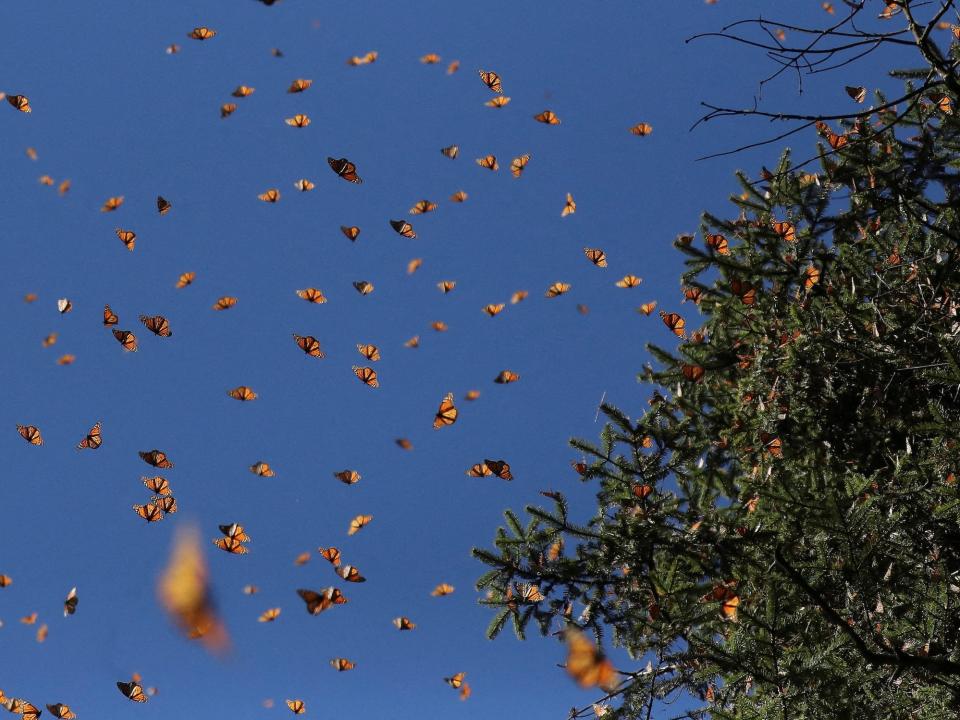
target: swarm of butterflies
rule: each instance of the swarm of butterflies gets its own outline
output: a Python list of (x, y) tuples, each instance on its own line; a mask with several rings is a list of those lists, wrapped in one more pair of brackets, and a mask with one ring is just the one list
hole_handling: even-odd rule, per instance
[[(201, 531), (185, 527), (178, 532), (167, 566), (158, 583), (158, 594), (175, 627), (216, 654), (229, 648), (229, 635), (215, 608), (203, 548), (209, 543), (226, 554), (248, 554), (253, 540), (241, 523), (227, 517), (208, 542), (201, 539)], [(589, 640), (576, 634), (569, 637), (568, 671), (584, 686), (614, 687), (616, 676), (611, 664)], [(162, 475), (142, 476), (143, 501), (131, 507), (136, 516), (147, 523), (158, 523), (179, 510), (170, 481)], [(342, 588), (330, 586), (316, 589), (295, 589), (307, 614), (315, 616), (350, 602)], [(135, 324), (104, 305), (102, 326), (109, 329), (121, 352), (139, 352), (140, 346)], [(350, 368), (356, 379), (373, 390), (381, 385), (374, 364), (381, 360), (381, 349), (371, 343), (355, 345), (361, 360)], [(321, 547), (317, 549), (343, 583), (360, 585), (367, 580), (357, 566), (345, 563), (337, 547)], [(469, 477), (513, 480), (510, 464), (505, 459), (481, 458), (464, 471)], [(492, 93), (485, 105), (499, 110), (511, 102), (499, 73), (478, 68), (479, 82)], [(432, 426), (439, 431), (456, 423), (460, 412), (452, 391), (439, 399)], [(364, 183), (357, 165), (346, 157), (327, 157), (328, 168), (338, 178), (359, 188)], [(146, 703), (157, 691), (153, 687), (143, 688), (141, 676), (134, 674), (129, 680), (117, 680), (117, 690), (131, 702)], [(140, 314), (136, 319), (148, 332), (165, 342), (175, 342), (171, 323), (165, 316)], [(0, 705), (28, 720), (39, 717), (43, 711), (23, 698), (6, 697), (0, 689)], [(137, 450), (142, 461), (154, 471), (166, 472), (175, 466), (162, 449)], [(326, 357), (318, 337), (292, 334), (293, 345), (310, 358), (322, 360)], [(100, 421), (78, 437), (77, 451), (96, 451), (105, 440)], [(26, 422), (15, 427), (24, 442), (40, 447), (44, 444), (42, 428)], [(465, 701), (472, 693), (462, 670), (442, 679)], [(410, 220), (385, 218), (385, 224), (401, 237), (415, 239), (418, 234)], [(136, 252), (137, 231), (129, 227), (116, 227), (115, 235), (127, 252)], [(0, 93), (10, 106), (23, 114), (34, 111), (27, 95)], [(253, 402), (259, 397), (253, 388), (241, 385), (223, 391), (238, 402)], [(508, 160), (511, 177), (520, 179), (533, 159), (529, 153)], [(608, 266), (607, 254), (600, 248), (584, 247), (584, 260), (601, 269)], [(322, 289), (311, 287), (293, 291), (306, 303), (321, 304), (328, 302)], [(209, 43), (217, 37), (216, 29), (200, 26), (185, 34), (190, 41)], [(517, 596), (524, 602), (538, 602), (544, 599), (536, 585), (517, 585)], [(679, 336), (684, 337), (684, 319), (676, 313), (660, 313), (665, 325)], [(350, 537), (374, 521), (372, 514), (357, 514), (344, 530)], [(69, 705), (59, 702), (45, 705), (53, 717), (69, 719), (77, 716)], [(531, 120), (549, 127), (561, 124), (561, 118), (549, 108), (533, 116)], [(347, 59), (352, 68), (378, 63), (378, 52), (370, 51)], [(413, 217), (437, 211), (438, 203), (423, 198), (408, 210)], [(556, 281), (542, 292), (548, 300), (571, 291), (571, 283)], [(492, 172), (500, 171), (498, 157), (488, 154), (474, 159), (477, 167)], [(288, 127), (301, 130), (312, 124), (309, 115), (297, 113), (283, 120)], [(576, 214), (577, 202), (569, 192), (558, 206), (561, 218)], [(360, 473), (350, 468), (335, 472), (334, 477), (348, 486), (360, 481)], [(267, 188), (254, 199), (268, 204), (282, 201), (280, 188)], [(101, 213), (114, 213), (124, 205), (124, 196), (111, 196), (102, 203)], [(612, 284), (627, 291), (641, 285), (641, 278), (628, 273)], [(175, 211), (175, 202), (158, 194), (155, 209), (161, 217)], [(286, 90), (292, 94), (308, 92), (314, 81), (296, 77)], [(222, 296), (212, 306), (213, 311), (226, 312), (238, 304), (238, 297)], [(64, 601), (64, 616), (74, 615), (78, 608), (77, 589), (73, 588)], [(357, 663), (341, 656), (328, 661), (338, 673), (353, 670)], [(521, 375), (505, 368), (492, 381), (500, 385), (519, 382)], [(197, 280), (195, 271), (181, 273), (173, 286), (182, 291)], [(274, 477), (270, 464), (260, 460), (248, 468), (259, 477)], [(491, 318), (507, 310), (507, 303), (490, 303), (478, 309)], [(400, 615), (392, 623), (400, 632), (415, 631), (416, 622)], [(642, 121), (626, 129), (640, 138), (652, 134), (652, 126)], [(374, 284), (366, 280), (355, 280), (352, 287), (362, 296), (375, 292)], [(303, 699), (286, 699), (286, 706), (294, 715), (307, 712)], [(280, 607), (266, 609), (257, 620), (262, 623), (274, 622), (281, 614)], [(461, 152), (457, 144), (439, 148), (442, 156), (456, 162)], [(341, 226), (340, 231), (352, 243), (362, 234), (359, 226)], [(314, 190), (316, 182), (303, 177), (293, 184), (298, 193)], [(219, 109), (220, 118), (226, 120), (238, 110), (238, 103), (226, 102)], [(452, 585), (440, 582), (430, 594), (439, 598), (455, 592)], [(256, 88), (240, 85), (231, 94), (237, 101), (253, 94)], [(443, 295), (456, 291), (456, 280), (442, 280), (436, 285)], [(72, 312), (73, 304), (69, 298), (59, 298), (56, 305), (60, 315)], [(527, 290), (517, 290), (509, 300), (514, 306), (529, 297)], [(449, 197), (452, 203), (466, 203), (469, 195), (461, 190)], [(437, 53), (422, 55), (421, 63), (431, 65), (441, 62)], [(405, 271), (413, 275), (421, 266), (422, 258), (410, 260)], [(644, 315), (650, 315), (657, 305), (653, 300), (637, 308)], [(61, 366), (73, 363), (76, 356), (64, 353), (57, 361)], [(55, 344), (58, 335), (52, 332), (42, 341), (45, 348)], [(468, 402), (479, 399), (479, 390), (468, 390), (463, 399)], [(413, 447), (407, 438), (397, 438), (396, 444), (407, 451)], [(0, 590), (14, 583), (11, 577), (0, 574)], [(447, 65), (447, 74), (458, 73), (460, 62), (455, 60)], [(58, 184), (61, 196), (71, 189), (70, 179)], [(175, 42), (165, 49), (170, 56), (182, 50)], [(407, 348), (419, 347), (419, 335), (405, 342)], [(448, 329), (439, 320), (431, 326), (439, 333)], [(48, 626), (42, 625), (36, 640), (44, 640)], [(253, 584), (242, 590), (251, 596), (259, 591)], [(39, 181), (46, 186), (56, 182), (46, 174)], [(297, 565), (309, 561), (309, 552), (297, 557)], [(28, 625), (37, 622), (36, 613), (22, 620)], [(30, 304), (38, 299), (33, 292), (23, 298)], [(35, 161), (38, 152), (28, 147), (27, 155)], [(258, 0), (268, 6), (278, 0)]]

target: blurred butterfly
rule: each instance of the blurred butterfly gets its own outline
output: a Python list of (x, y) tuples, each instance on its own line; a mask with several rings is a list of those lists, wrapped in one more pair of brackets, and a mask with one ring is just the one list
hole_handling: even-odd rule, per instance
[(433, 321), (431, 324), (431, 328), (438, 332), (445, 332), (449, 329), (447, 324), (442, 321)]
[(321, 350), (319, 341), (314, 336), (301, 336), (295, 333), (294, 332), (293, 337), (296, 343), (304, 353), (312, 357), (323, 359), (326, 355)]
[(61, 314), (65, 314), (69, 312), (73, 309), (73, 305), (71, 301), (67, 298), (62, 298), (57, 301), (58, 310)]
[(335, 159), (328, 156), (327, 161), (331, 168), (337, 175), (346, 180), (356, 184), (362, 184), (362, 180), (357, 174), (355, 165), (345, 158)]
[(566, 193), (566, 199), (565, 204), (561, 212), (561, 217), (565, 217), (576, 212), (576, 203), (570, 193)]
[(444, 682), (451, 686), (451, 687), (455, 689), (459, 689), (463, 684), (463, 680), (466, 674), (465, 672), (459, 672), (450, 677), (445, 677)]
[(657, 301), (652, 301), (641, 305), (637, 310), (646, 316), (649, 316), (657, 306)]
[(446, 70), (446, 74), (451, 75), (455, 73), (459, 68), (460, 64), (460, 60), (452, 60), (449, 64)]
[(863, 103), (865, 99), (867, 91), (865, 87), (859, 86), (846, 86), (845, 90), (849, 97), (858, 103)]
[(639, 136), (646, 136), (652, 133), (653, 128), (650, 124), (642, 122), (634, 126), (629, 129), (631, 134)]
[(68, 192), (71, 187), (71, 179), (64, 179), (58, 187), (58, 191), (59, 195), (63, 196)]
[(333, 473), (335, 478), (348, 485), (357, 483), (362, 478), (361, 474), (354, 470), (346, 469), (345, 470), (336, 472)]
[(295, 565), (300, 566), (304, 565), (310, 561), (311, 557), (310, 552), (306, 551), (301, 553), (295, 558), (294, 563)]
[(381, 357), (379, 350), (375, 345), (369, 344), (357, 344), (357, 349), (360, 354), (369, 360), (374, 361), (379, 361)]
[(453, 593), (455, 589), (452, 585), (445, 583), (439, 583), (431, 592), (431, 596), (436, 597), (440, 597), (448, 595)]
[(531, 157), (528, 153), (512, 159), (510, 167), (511, 172), (514, 178), (520, 178)]
[(441, 148), (441, 153), (445, 156), (449, 158), (454, 159), (458, 156), (459, 152), (459, 146), (455, 145), (451, 145), (443, 148)]
[(32, 147), (27, 147), (25, 151), (27, 156), (32, 160), (35, 161), (39, 158), (36, 150)]
[(151, 500), (151, 504), (156, 505), (159, 509), (165, 513), (173, 514), (177, 512), (178, 507), (175, 498), (169, 495), (165, 495), (161, 496), (154, 496)]
[(375, 388), (379, 388), (379, 383), (377, 374), (375, 370), (369, 367), (352, 366), (352, 369), (357, 378), (361, 380), (365, 384), (370, 387)]
[(270, 203), (277, 203), (281, 196), (279, 190), (275, 188), (270, 188), (263, 193), (257, 196), (259, 200)]
[(405, 631), (414, 629), (417, 625), (410, 620), (410, 619), (404, 616), (393, 619), (393, 623), (398, 630)]
[(561, 282), (556, 282), (550, 285), (545, 294), (545, 297), (550, 298), (557, 297), (564, 294), (570, 290), (572, 286), (570, 284)]
[(303, 92), (312, 86), (313, 81), (308, 79), (301, 79), (297, 78), (292, 82), (287, 91), (289, 93), (298, 93)]
[(434, 53), (429, 53), (420, 57), (420, 62), (424, 64), (436, 64), (440, 62), (441, 58), (438, 54)]
[(467, 193), (461, 190), (458, 191), (449, 197), (451, 201), (457, 203), (461, 203), (465, 201), (468, 197)]
[(500, 384), (507, 384), (515, 382), (519, 380), (520, 376), (508, 370), (503, 370), (494, 380), (495, 383)]
[(350, 240), (354, 242), (360, 233), (360, 228), (356, 226), (340, 226), (341, 232)]
[(418, 201), (409, 211), (410, 214), (415, 215), (427, 213), (431, 212), (437, 209), (438, 205), (429, 201), (424, 199), (425, 200)]
[(447, 280), (437, 283), (438, 288), (445, 294), (449, 293), (454, 289), (456, 285), (456, 281), (450, 280)]
[(167, 455), (161, 451), (155, 449), (147, 452), (141, 451), (137, 454), (148, 464), (163, 469), (173, 468), (174, 464), (168, 460)]
[(402, 220), (390, 220), (389, 223), (395, 232), (406, 238), (414, 239), (418, 236), (410, 223)]
[(255, 88), (246, 86), (244, 85), (240, 85), (231, 93), (233, 97), (241, 98), (249, 96), (255, 92)]
[(698, 381), (705, 375), (705, 369), (701, 366), (697, 365), (681, 364), (681, 374), (688, 380), (694, 382)]
[(301, 714), (305, 713), (305, 704), (301, 699), (293, 700), (287, 699), (286, 703), (289, 709), (295, 714)]
[(35, 624), (38, 618), (38, 613), (36, 612), (31, 613), (31, 614), (20, 619), (20, 622), (27, 625), (31, 625)]
[(249, 386), (239, 386), (227, 392), (228, 396), (239, 401), (244, 402), (255, 400), (258, 396)]
[(316, 288), (308, 288), (306, 289), (296, 291), (297, 296), (311, 303), (318, 304), (322, 304), (328, 301), (321, 290)]
[(318, 592), (306, 589), (298, 589), (297, 594), (305, 601), (307, 612), (312, 615), (317, 615), (333, 606), (348, 603), (347, 599), (340, 590), (334, 587), (328, 587)]
[(10, 105), (21, 112), (26, 113), (32, 112), (32, 109), (29, 103), (29, 99), (23, 95), (7, 95), (6, 98)]
[(558, 125), (562, 122), (555, 113), (549, 110), (546, 110), (534, 116), (533, 116), (536, 121), (542, 123), (552, 125)]
[(53, 186), (54, 182), (53, 178), (48, 175), (42, 175), (39, 179), (40, 184), (47, 186)]
[(685, 321), (678, 313), (667, 313), (661, 310), (660, 316), (665, 325), (676, 335), (681, 338), (685, 337)]
[(192, 39), (201, 40), (201, 41), (213, 38), (216, 34), (215, 30), (202, 26), (193, 29), (187, 36)]
[(808, 291), (812, 289), (820, 280), (821, 273), (819, 269), (811, 265), (806, 268), (804, 272), (804, 279), (803, 281), (804, 289)]
[(148, 503), (144, 505), (136, 504), (131, 507), (138, 515), (149, 523), (157, 522), (163, 519), (164, 515), (161, 509), (152, 503)]
[(528, 296), (528, 292), (524, 290), (520, 290), (513, 293), (510, 300), (511, 304), (517, 304), (522, 301)]
[(135, 241), (137, 236), (135, 232), (125, 229), (117, 228), (115, 231), (117, 236), (129, 251), (133, 251), (135, 246)]
[(512, 100), (509, 96), (499, 95), (485, 102), (484, 105), (488, 107), (496, 108), (500, 108), (507, 105)]
[(115, 196), (107, 199), (101, 207), (101, 212), (112, 212), (118, 209), (124, 203), (124, 196)]
[(252, 585), (247, 585), (242, 588), (243, 594), (251, 595), (256, 594), (259, 590), (258, 586)]
[(64, 602), (64, 617), (75, 614), (78, 603), (78, 597), (76, 587), (73, 587), (69, 592)]
[(356, 664), (345, 658), (335, 658), (330, 661), (331, 666), (338, 671), (341, 672), (352, 670), (356, 667)]
[(594, 248), (585, 248), (583, 250), (585, 255), (589, 261), (598, 267), (602, 268), (607, 267), (607, 259), (605, 253), (602, 249)]
[(262, 477), (274, 477), (275, 473), (267, 462), (260, 461), (250, 466), (250, 471), (256, 475)]
[(165, 52), (169, 55), (171, 55), (179, 53), (181, 48), (178, 44), (174, 43), (166, 47)]
[(164, 215), (168, 213), (172, 207), (171, 203), (161, 196), (158, 195), (156, 202), (159, 215)]
[(495, 171), (499, 169), (496, 157), (492, 155), (488, 155), (484, 157), (476, 159), (476, 163), (480, 166), (492, 170), (490, 171)]
[[(68, 705), (61, 703), (57, 703), (55, 704), (47, 704), (46, 708), (53, 716), (62, 720), (73, 720), (77, 717), (76, 714), (71, 711)], [(38, 712), (35, 717), (39, 717), (39, 712)], [(26, 717), (26, 713), (24, 713), (24, 717)]]
[(111, 326), (115, 325), (119, 322), (119, 318), (112, 310), (109, 305), (105, 305), (103, 313), (103, 326)]
[(36, 293), (27, 293), (24, 297), (24, 301), (28, 303), (31, 303), (36, 301), (38, 297)]
[(55, 332), (51, 332), (43, 339), (42, 344), (43, 348), (49, 347), (55, 344), (59, 334)]
[(96, 449), (100, 447), (102, 443), (101, 430), (101, 423), (97, 422), (91, 429), (83, 440), (78, 443), (77, 449)]
[(358, 569), (355, 566), (347, 565), (336, 568), (336, 573), (347, 582), (361, 583), (366, 582), (366, 578), (361, 575)]
[(498, 93), (502, 93), (502, 89), (501, 78), (496, 72), (490, 71), (479, 70), (479, 74), (482, 81), (491, 91)]
[(221, 106), (220, 111), (220, 115), (222, 119), (227, 118), (236, 111), (237, 105), (233, 103), (226, 103)]
[(164, 496), (171, 494), (171, 489), (168, 481), (164, 478), (160, 476), (154, 477), (141, 477), (143, 483), (148, 490), (153, 493)]
[(598, 686), (607, 691), (612, 691), (618, 683), (618, 675), (612, 664), (583, 633), (575, 630), (566, 630), (565, 637), (568, 648), (568, 654), (566, 664), (567, 673), (583, 688)]
[(236, 305), (239, 300), (235, 297), (225, 296), (218, 299), (216, 303), (212, 306), (214, 310), (222, 311), (230, 308)]
[(300, 128), (308, 126), (311, 122), (310, 118), (305, 114), (296, 114), (292, 117), (285, 119), (285, 123), (293, 127), (300, 127)]
[(363, 56), (354, 56), (347, 60), (347, 65), (356, 66), (368, 64), (375, 62), (378, 56), (377, 51), (371, 51)]
[(356, 516), (350, 521), (347, 534), (351, 536), (370, 523), (373, 519), (373, 515), (365, 515), (361, 514)]
[(443, 399), (435, 416), (433, 425), (434, 429), (438, 429), (442, 427), (451, 425), (456, 422), (458, 415), (458, 411), (455, 407), (453, 401), (453, 393), (448, 393)]
[(269, 608), (258, 617), (258, 622), (264, 623), (269, 622), (273, 622), (281, 613), (281, 608)]
[(306, 178), (302, 178), (294, 183), (294, 187), (302, 192), (305, 192), (313, 190), (315, 186), (315, 184)]
[(341, 554), (338, 548), (334, 547), (325, 548), (321, 547), (318, 548), (318, 552), (335, 567), (340, 565), (341, 561)]
[(131, 331), (119, 330), (113, 327), (112, 332), (114, 336), (121, 345), (125, 351), (136, 352), (138, 348), (136, 336)]
[(373, 292), (374, 288), (373, 284), (364, 280), (359, 281), (355, 281), (352, 283), (355, 289), (362, 295), (367, 295)]
[(168, 337), (172, 335), (167, 319), (160, 315), (154, 316), (148, 316), (140, 314), (139, 320), (145, 327), (156, 335), (162, 337)]
[(9, 575), (0, 574), (0, 588), (6, 587), (12, 584), (13, 580)]
[(492, 318), (502, 312), (505, 306), (502, 302), (498, 304), (489, 304), (483, 307), (482, 311)]
[(639, 277), (631, 274), (628, 274), (614, 284), (619, 288), (625, 288), (627, 289), (636, 287), (640, 285), (642, 281)]
[(418, 348), (420, 344), (420, 339), (419, 335), (416, 335), (404, 342), (405, 347), (412, 348)]
[(57, 363), (60, 365), (69, 365), (73, 363), (76, 359), (74, 355), (69, 354), (65, 354), (58, 358)]
[(175, 289), (182, 289), (191, 284), (194, 280), (196, 276), (196, 272), (185, 272), (180, 275), (176, 284), (175, 285)]

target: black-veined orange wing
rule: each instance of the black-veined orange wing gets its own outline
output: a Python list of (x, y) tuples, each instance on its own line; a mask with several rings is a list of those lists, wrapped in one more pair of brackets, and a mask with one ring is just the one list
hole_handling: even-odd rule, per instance
[(356, 184), (362, 184), (362, 179), (358, 176), (355, 164), (345, 158), (336, 159), (328, 156), (327, 161), (331, 168), (337, 175), (346, 180)]

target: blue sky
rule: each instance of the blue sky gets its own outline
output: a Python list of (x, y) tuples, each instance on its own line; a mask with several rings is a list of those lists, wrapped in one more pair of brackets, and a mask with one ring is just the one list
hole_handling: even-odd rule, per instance
[[(0, 6), (2, 90), (29, 96), (33, 114), (0, 108), (5, 279), (0, 288), (5, 342), (0, 353), (0, 443), (7, 461), (0, 492), (0, 571), (15, 579), (0, 595), (0, 689), (38, 703), (66, 702), (82, 717), (201, 715), (253, 718), (285, 713), (283, 698), (303, 698), (310, 716), (510, 715), (552, 719), (592, 700), (557, 669), (564, 647), (552, 641), (484, 640), (489, 612), (477, 605), (473, 582), (484, 569), (468, 555), (473, 545), (489, 545), (504, 509), (538, 501), (538, 489), (563, 489), (586, 515), (592, 498), (571, 470), (570, 436), (596, 437), (595, 411), (602, 395), (634, 415), (643, 411), (648, 390), (635, 382), (650, 341), (673, 344), (655, 315), (644, 319), (635, 308), (650, 299), (696, 323), (695, 307), (680, 304), (680, 257), (670, 246), (677, 233), (695, 231), (702, 209), (728, 213), (733, 170), (775, 163), (777, 147), (703, 163), (694, 159), (756, 138), (768, 125), (714, 122), (689, 134), (701, 99), (748, 105), (766, 65), (758, 54), (711, 40), (685, 46), (684, 38), (772, 5), (759, 2), (626, 2), (537, 4), (492, 0), (481, 6), (434, 1), (327, 4), (305, 0), (168, 3), (7, 0)], [(155, 602), (155, 585), (177, 526), (194, 524), (208, 544), (220, 523), (241, 522), (253, 538), (250, 555), (236, 558), (206, 546), (217, 597), (234, 650), (221, 662), (179, 636)], [(153, 447), (167, 451), (177, 467), (166, 472), (181, 511), (148, 527), (129, 508), (149, 498), (139, 477), (154, 474), (136, 455)], [(799, 99), (792, 80), (771, 87), (764, 103), (848, 109), (841, 85), (877, 82), (877, 72), (816, 83)], [(309, 618), (294, 589), (341, 585), (351, 603)], [(380, 389), (365, 388), (351, 373), (357, 342), (380, 346)], [(364, 585), (342, 584), (314, 549), (335, 544), (369, 579)], [(137, 670), (161, 692), (143, 707), (128, 708), (113, 684)], [(124, 353), (101, 321), (105, 302), (140, 339), (139, 353)], [(466, 478), (465, 470), (485, 457), (508, 459), (516, 481)], [(500, 111), (482, 106), (492, 95), (477, 78), (477, 68), (497, 70), (511, 103)], [(432, 415), (448, 390), (457, 396), (460, 418), (453, 427), (433, 431)], [(365, 184), (344, 183), (327, 168), (327, 155), (354, 160)], [(140, 313), (166, 315), (174, 337), (155, 338), (135, 320)], [(491, 320), (479, 310), (522, 288), (530, 297)], [(291, 333), (317, 336), (328, 357), (309, 359), (293, 344)], [(463, 704), (441, 678), (465, 670), (475, 694)], [(98, 419), (103, 423), (103, 448), (79, 453), (73, 447)], [(35, 610), (51, 629), (44, 645), (17, 619)], [(30, 447), (13, 432), (15, 423), (39, 425), (46, 445)], [(794, 19), (822, 19), (818, 2), (789, 3)], [(325, 290), (327, 305), (307, 305), (293, 291), (312, 286)], [(260, 393), (256, 402), (238, 404), (225, 391), (245, 383)], [(36, 181), (41, 174), (73, 181), (65, 198)], [(604, 248), (611, 266), (596, 269), (582, 255), (583, 246)], [(509, 177), (509, 160), (524, 152), (533, 156), (522, 179)], [(358, 513), (373, 513), (372, 525), (348, 539), (346, 525)], [(433, 214), (411, 218), (406, 210), (423, 197), (441, 204)], [(73, 585), (81, 598), (76, 616), (62, 618), (62, 600)], [(197, 24), (217, 29), (217, 37), (203, 44), (184, 37)], [(387, 223), (410, 218), (420, 237), (401, 239)], [(117, 226), (137, 231), (136, 250), (128, 253), (113, 232)], [(570, 294), (547, 301), (542, 293), (555, 280), (573, 284)], [(255, 478), (246, 468), (261, 459), (276, 468), (274, 479)], [(349, 488), (331, 477), (344, 468), (357, 469), (364, 479)], [(537, 124), (531, 116), (549, 107), (563, 119), (558, 127)], [(473, 159), (491, 152), (501, 160), (497, 174), (478, 168)], [(327, 664), (336, 655), (356, 661), (357, 670), (337, 674)], [(376, 64), (348, 68), (345, 59), (377, 49)], [(209, 307), (223, 294), (240, 298), (236, 308), (218, 314)], [(309, 128), (291, 129), (283, 120), (300, 111), (312, 117)], [(399, 634), (390, 623), (399, 614), (417, 622), (416, 631)], [(613, 287), (628, 272), (644, 278), (637, 290)], [(638, 139), (626, 130), (641, 121), (653, 124), (653, 135)], [(284, 92), (298, 76), (315, 82), (305, 94)], [(506, 387), (491, 381), (504, 368), (522, 375)], [(559, 217), (567, 191), (578, 201), (576, 215)], [(282, 607), (277, 623), (257, 624), (260, 611)], [(180, 272), (198, 273), (191, 288), (173, 290)], [(439, 581), (457, 586), (449, 598), (429, 597)], [(98, 212), (113, 194), (126, 197), (116, 213)], [(275, 206), (256, 200), (270, 186), (283, 193)], [(362, 227), (356, 244), (340, 235), (340, 224)], [(158, 193), (174, 204), (166, 217), (155, 213)], [(355, 279), (376, 285), (369, 297), (354, 292)], [(237, 101), (229, 94), (240, 83), (257, 90)], [(451, 162), (438, 150), (458, 143), (461, 157)], [(308, 194), (292, 188), (301, 176), (317, 184)], [(417, 58), (439, 52), (443, 63), (425, 67)], [(232, 100), (239, 108), (223, 121), (218, 106)], [(70, 297), (74, 311), (58, 315), (58, 297)], [(458, 281), (448, 296), (435, 287), (444, 278)], [(446, 199), (460, 188), (470, 195), (460, 206)], [(315, 551), (307, 566), (292, 564), (303, 550)], [(416, 256), (425, 262), (412, 277), (404, 268)], [(45, 350), (40, 340), (55, 330), (59, 342)], [(483, 393), (474, 404), (460, 398), (474, 387)], [(75, 365), (57, 366), (62, 353), (76, 354)], [(413, 441), (411, 453), (395, 447), (398, 436)], [(247, 582), (262, 588), (253, 598), (240, 593)], [(419, 350), (402, 346), (411, 335), (422, 336)], [(446, 334), (429, 329), (435, 319), (450, 325)], [(462, 69), (448, 77), (444, 67), (455, 58)], [(813, 135), (797, 143), (810, 153)]]

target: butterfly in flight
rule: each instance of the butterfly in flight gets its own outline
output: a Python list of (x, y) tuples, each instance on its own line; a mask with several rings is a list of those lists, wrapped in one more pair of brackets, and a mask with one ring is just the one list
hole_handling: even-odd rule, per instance
[(356, 184), (362, 184), (362, 180), (357, 173), (355, 164), (344, 158), (336, 159), (328, 156), (327, 160), (332, 170), (343, 179)]

